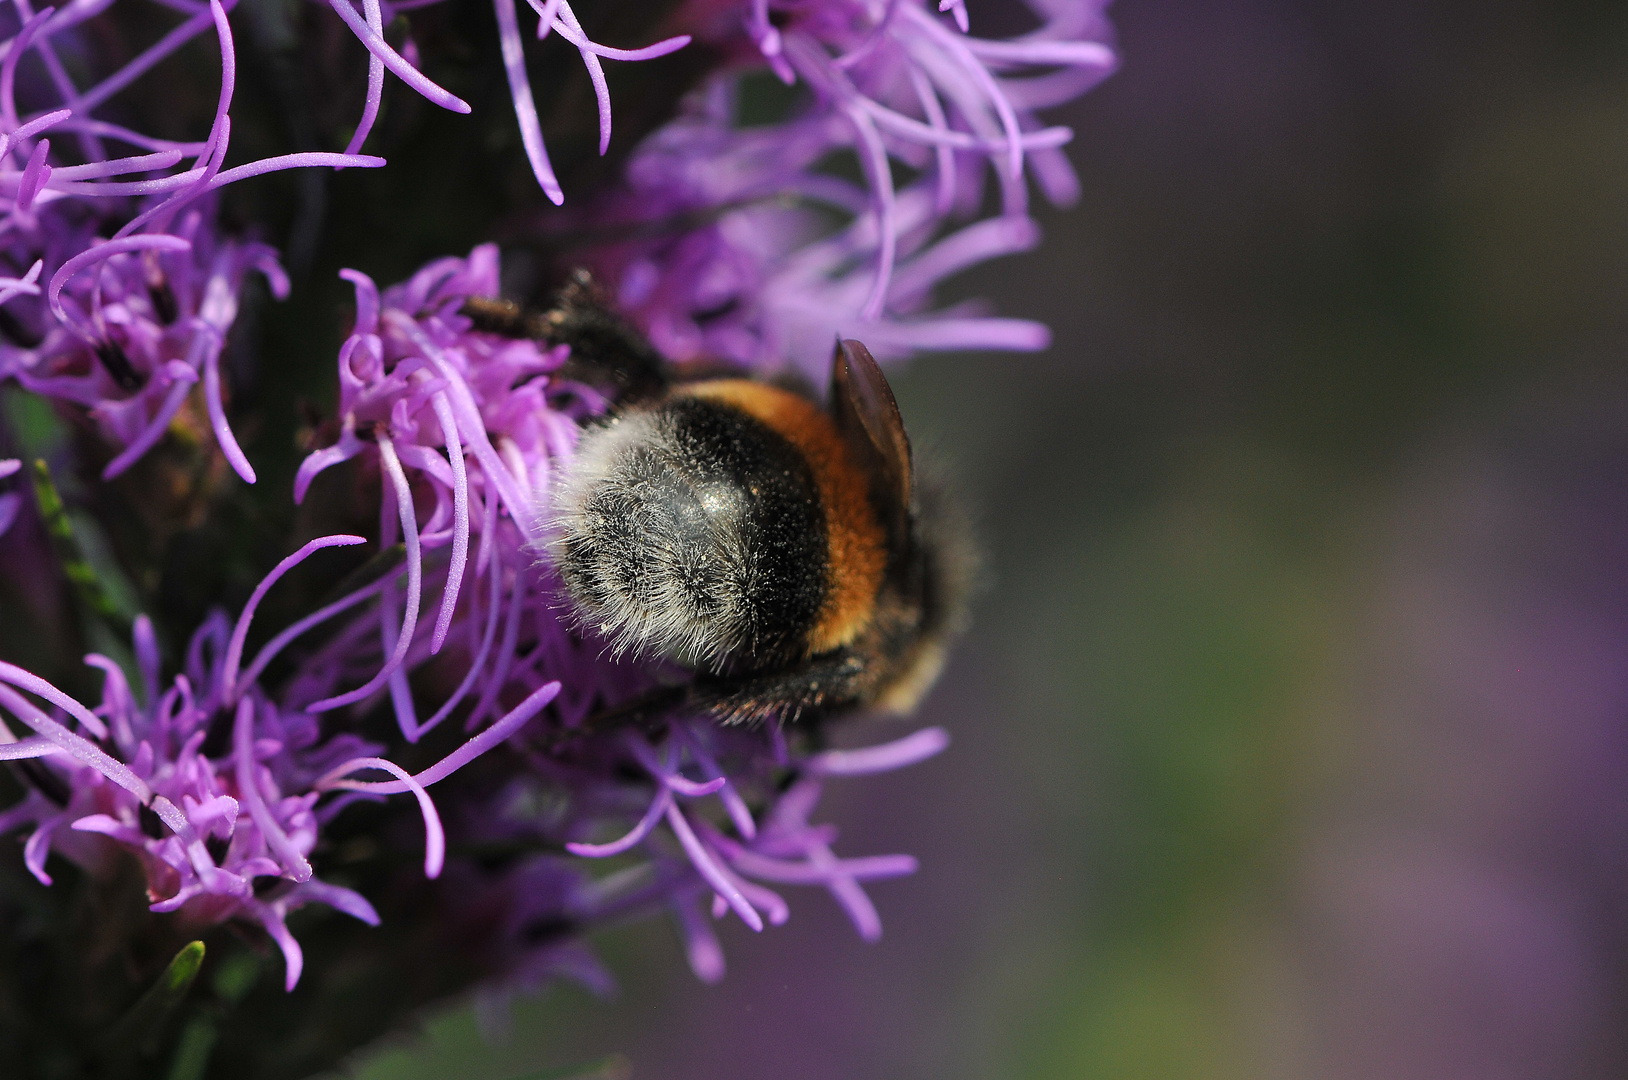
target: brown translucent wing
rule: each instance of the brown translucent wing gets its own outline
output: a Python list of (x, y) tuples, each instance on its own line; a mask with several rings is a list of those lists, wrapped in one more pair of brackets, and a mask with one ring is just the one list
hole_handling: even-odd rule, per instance
[(909, 440), (893, 393), (881, 369), (865, 345), (852, 339), (839, 341), (833, 360), (830, 408), (834, 423), (858, 462), (870, 478), (873, 497), (883, 525), (896, 545), (908, 539), (913, 475)]

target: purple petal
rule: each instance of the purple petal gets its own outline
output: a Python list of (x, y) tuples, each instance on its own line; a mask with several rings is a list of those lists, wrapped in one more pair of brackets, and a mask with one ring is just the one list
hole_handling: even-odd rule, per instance
[[(0, 687), (0, 704), (13, 711), (19, 720), (71, 752), (77, 758), (100, 769), (100, 763), (103, 758), (125, 774), (127, 769), (94, 746), (55, 721), (46, 718), (38, 708), (11, 690)], [(70, 714), (99, 739), (106, 739), (109, 733), (102, 721), (80, 703), (44, 680), (14, 665), (0, 661), (0, 680), (42, 697)], [(151, 797), (151, 792), (144, 783), (130, 774), (127, 781), (101, 769), (112, 779), (144, 801)], [(74, 741), (84, 744), (83, 748), (69, 745)], [(86, 758), (85, 752), (96, 756)]]
[(1001, 41), (973, 38), (966, 38), (965, 45), (972, 54), (983, 59), (1016, 64), (1085, 66), (1102, 69), (1112, 69), (1118, 60), (1113, 50), (1100, 42), (1088, 41), (1025, 40)]
[(484, 668), (495, 636), (497, 623), (501, 607), (501, 562), (494, 562), (488, 575), (491, 583), (487, 617), (478, 648), (464, 677), (457, 688), (431, 717), (420, 726), (420, 732), (427, 732), (440, 724), (465, 697), (473, 686)]
[(672, 800), (672, 793), (665, 787), (659, 787), (645, 814), (632, 830), (619, 839), (603, 844), (595, 844), (579, 842), (566, 842), (565, 847), (569, 852), (583, 857), (598, 858), (613, 856), (631, 849), (648, 836), (657, 822), (665, 813)]
[(254, 699), (246, 697), (238, 703), (234, 723), (234, 767), (239, 797), (262, 836), (289, 878), (297, 882), (305, 882), (311, 878), (312, 869), (304, 854), (293, 843), (271, 812), (260, 786), (258, 772), (261, 768), (255, 757), (253, 731)]
[(455, 366), (413, 320), (398, 312), (387, 312), (386, 320), (392, 327), (402, 332), (447, 381), (447, 393), (454, 412), (463, 444), (474, 453), (481, 466), (486, 480), (496, 486), (514, 521), (528, 534), (535, 530), (536, 509), (518, 486), (515, 477), (502, 462), (492, 444), (480, 412), (466, 382)]
[(82, 132), (107, 137), (134, 146), (153, 151), (172, 150), (185, 155), (195, 155), (201, 153), (205, 146), (204, 142), (179, 142), (149, 136), (114, 123), (94, 118), (71, 118), (71, 110), (60, 110), (48, 115), (59, 118), (52, 123), (57, 123), (62, 130)]
[(692, 971), (700, 981), (710, 984), (719, 982), (725, 975), (725, 961), (721, 946), (713, 928), (697, 909), (694, 896), (686, 896), (675, 900), (672, 905), (685, 945), (686, 955)]
[(67, 281), (87, 267), (126, 252), (141, 250), (170, 251), (189, 251), (191, 246), (187, 241), (170, 235), (156, 234), (127, 236), (110, 240), (82, 252), (67, 260), (54, 274), (47, 288), (48, 301), (52, 312), (60, 322), (67, 324), (70, 320), (61, 303), (60, 294)]
[(286, 969), (285, 990), (291, 993), (297, 984), (303, 970), (303, 953), (297, 941), (288, 930), (283, 917), (273, 906), (254, 899), (248, 899), (244, 905), (262, 924), (284, 954)]
[(371, 334), (377, 332), (380, 303), (378, 289), (372, 278), (362, 272), (350, 269), (342, 269), (339, 274), (342, 279), (351, 282), (355, 292), (356, 316), (353, 334)]
[(412, 791), (420, 806), (426, 828), (425, 876), (431, 879), (438, 877), (444, 865), (445, 853), (445, 840), (444, 831), (435, 805), (422, 784), (398, 765), (383, 758), (370, 757), (351, 760), (331, 771), (316, 786), (317, 790), (344, 789), (367, 791), (368, 787), (341, 777), (360, 769), (378, 769), (395, 775), (401, 784)]
[(675, 769), (661, 762), (641, 736), (631, 733), (625, 742), (629, 750), (644, 768), (662, 785), (670, 789), (675, 793), (689, 797), (703, 797), (717, 792), (727, 781), (721, 776), (703, 783), (688, 780), (677, 773)]
[(228, 115), (235, 89), (235, 44), (226, 13), (219, 0), (209, 0), (209, 12), (216, 29), (222, 67), (221, 84), (217, 102), (217, 108), (206, 143), (206, 149), (201, 153), (199, 164), (203, 164), (201, 157), (209, 154), (208, 147), (219, 145), (223, 148), (229, 138), (230, 129)]
[(105, 466), (102, 475), (102, 480), (112, 480), (130, 467), (164, 436), (172, 419), (179, 411), (190, 391), (191, 386), (196, 380), (195, 376), (190, 380), (177, 380), (170, 387), (162, 403), (152, 419), (131, 443)]
[(862, 940), (874, 943), (882, 937), (882, 926), (879, 914), (865, 892), (852, 877), (837, 871), (835, 857), (821, 844), (811, 851), (811, 859), (832, 869), (833, 873), (827, 882), (828, 889), (848, 914)]
[(746, 849), (730, 854), (730, 863), (743, 873), (759, 878), (789, 884), (820, 884), (828, 882), (835, 871), (858, 880), (884, 879), (911, 875), (919, 868), (915, 857), (904, 855), (875, 856), (840, 860), (833, 866), (823, 867), (810, 863), (795, 863), (769, 858)]
[(340, 442), (332, 446), (317, 450), (308, 455), (298, 468), (294, 488), (294, 500), (296, 504), (302, 503), (312, 481), (324, 470), (355, 457), (366, 445), (349, 432), (342, 434)]
[(422, 74), (386, 43), (382, 37), (354, 9), (347, 0), (330, 0), (330, 5), (368, 50), (375, 57), (418, 93), (435, 104), (454, 112), (468, 115), (472, 110), (466, 102), (446, 91)]
[(784, 925), (789, 919), (789, 906), (780, 895), (758, 884), (736, 877), (731, 873), (730, 878), (750, 903), (767, 915), (770, 924), (776, 926)]
[(297, 886), (289, 895), (289, 899), (302, 904), (306, 902), (320, 902), (351, 916), (371, 926), (378, 926), (381, 921), (375, 909), (363, 896), (351, 889), (335, 885), (314, 878)]
[(564, 200), (562, 191), (549, 162), (525, 65), (522, 39), (519, 30), (514, 0), (493, 0), (500, 36), (501, 51), (523, 144), (535, 176), (548, 198), (556, 205), (562, 205)]
[[(507, 739), (545, 707), (559, 692), (561, 684), (556, 680), (541, 686), (501, 719), (463, 744), (436, 764), (413, 776), (411, 780), (424, 787), (431, 786)], [(405, 782), (347, 782), (347, 789), (382, 794), (397, 794), (412, 790)], [(312, 786), (320, 788), (331, 778), (344, 770), (340, 770), (326, 775)]]
[(871, 54), (882, 42), (886, 40), (899, 6), (902, 0), (887, 0), (887, 5), (882, 16), (859, 45), (837, 57), (833, 62), (838, 69), (850, 69)]
[(687, 729), (680, 726), (677, 730), (685, 745), (701, 767), (725, 781), (718, 791), (721, 800), (734, 825), (743, 838), (750, 840), (756, 836), (757, 826), (750, 809), (714, 759)]
[(259, 604), (272, 586), (285, 575), (316, 552), (330, 547), (359, 545), (366, 542), (363, 537), (346, 534), (337, 534), (312, 539), (295, 552), (281, 560), (257, 585), (241, 612), (229, 640), (221, 672), (220, 695), (229, 701), (235, 697), (237, 675), (248, 630)]
[(15, 75), (18, 64), (51, 11), (45, 10), (27, 17), (15, 36), (7, 44), (8, 48), (0, 67), (0, 121), (9, 129), (16, 129), (18, 119), (15, 101)]
[(62, 109), (43, 114), (23, 124), (9, 134), (9, 138), (12, 144), (24, 139), (32, 137), (40, 132), (53, 127), (65, 121), (72, 116), (72, 110)]
[(17, 210), (26, 213), (31, 207), (34, 199), (40, 189), (48, 180), (53, 170), (44, 163), (50, 147), (49, 139), (42, 139), (35, 146), (21, 176), (15, 198)]
[(30, 836), (24, 847), (24, 865), (43, 885), (52, 885), (52, 879), (45, 868), (52, 837), (63, 819), (60, 815), (41, 823)]
[[(262, 159), (219, 172), (205, 183), (194, 185), (167, 201), (144, 211), (120, 229), (114, 242), (130, 236), (161, 215), (173, 215), (188, 202), (239, 180), (289, 169), (326, 166), (336, 168), (358, 167), (377, 168), (386, 165), (385, 159), (369, 155), (340, 154), (324, 152), (302, 152)], [(218, 157), (213, 164), (219, 166)]]
[(60, 167), (53, 170), (52, 176), (58, 182), (93, 179), (109, 176), (166, 169), (178, 163), (182, 156), (180, 151), (168, 149), (153, 153), (112, 159), (80, 165)]
[(690, 43), (691, 35), (678, 35), (638, 49), (628, 50), (609, 47), (593, 42), (582, 32), (580, 25), (567, 25), (559, 28), (562, 37), (580, 50), (602, 58), (625, 61), (640, 61), (658, 58), (676, 51)]
[(968, 47), (965, 39), (951, 32), (918, 8), (909, 5), (903, 13), (904, 17), (914, 22), (939, 44), (958, 64), (963, 72), (983, 92), (1005, 131), (1008, 144), (1007, 159), (1007, 172), (1014, 182), (1021, 178), (1023, 167), (1020, 126), (1012, 106), (995, 80)]
[[(503, 635), (497, 651), (497, 659), (484, 691), (466, 720), (466, 730), (470, 730), (495, 706), (498, 696), (506, 682), (517, 644), (524, 591), (524, 575), (517, 571), (514, 576)], [(494, 559), (494, 563), (501, 564), (501, 559)]]
[(434, 394), (432, 404), (441, 428), (453, 474), (454, 518), (453, 550), (439, 614), (432, 637), (431, 654), (440, 652), (449, 628), (468, 558), (469, 534), (468, 483), (462, 447), (457, 436), (455, 420), (445, 393)]
[(401, 569), (399, 566), (396, 570), (297, 621), (281, 632), (263, 647), (243, 674), (241, 681), (244, 686), (253, 684), (270, 661), (288, 644), (307, 630), (348, 609), (374, 596), (393, 584)]
[(942, 727), (929, 727), (892, 742), (861, 749), (827, 751), (810, 758), (804, 765), (804, 771), (813, 776), (855, 776), (895, 770), (915, 764), (938, 754), (948, 746), (950, 736)]
[(22, 760), (36, 758), (63, 752), (61, 747), (50, 740), (37, 735), (14, 741), (0, 742), (0, 761)]
[[(935, 181), (936, 187), (935, 212), (940, 215), (948, 214), (954, 206), (955, 184), (955, 167), (953, 151), (944, 142), (935, 140)], [(933, 132), (942, 133), (949, 131), (947, 118), (940, 100), (930, 81), (918, 67), (910, 66), (909, 71), (913, 89)]]
[(858, 134), (862, 150), (861, 159), (873, 191), (880, 239), (874, 285), (861, 311), (861, 319), (874, 320), (881, 315), (890, 283), (897, 243), (894, 195), (891, 168), (880, 136), (871, 120), (862, 110), (856, 107), (846, 110)]
[(732, 880), (706, 850), (675, 803), (669, 803), (664, 812), (669, 824), (692, 863), (701, 876), (729, 905), (742, 920), (754, 931), (761, 932), (764, 926), (762, 919)]
[[(346, 148), (346, 153), (358, 153), (370, 133), (378, 115), (382, 99), (384, 64), (381, 58), (370, 51), (366, 97), (363, 113), (356, 130)], [(379, 0), (363, 0), (363, 8), (367, 24), (372, 31), (382, 39), (383, 23)]]
[(1030, 218), (1001, 216), (973, 224), (939, 241), (901, 268), (895, 276), (893, 290), (895, 296), (923, 294), (942, 279), (986, 260), (1031, 249), (1038, 245), (1041, 237), (1039, 226)]
[(364, 699), (384, 685), (405, 660), (417, 622), (422, 591), (423, 569), (417, 528), (410, 489), (391, 440), (380, 432), (377, 439), (382, 466), (393, 491), (406, 545), (406, 562), (408, 577), (406, 610), (395, 648), (378, 673), (361, 686), (345, 693), (330, 697), (306, 706), (307, 713), (323, 712)]
[(256, 483), (256, 474), (240, 447), (227, 420), (222, 399), (219, 360), (224, 339), (212, 329), (199, 331), (211, 339), (206, 347), (203, 366), (203, 378), (206, 406), (212, 429), (223, 455), (242, 479), (249, 484)]
[(972, 351), (983, 349), (1015, 351), (1037, 351), (1045, 349), (1051, 342), (1051, 332), (1044, 324), (1028, 320), (1004, 318), (932, 318), (913, 322), (878, 322), (862, 328), (854, 328), (854, 336), (864, 340), (879, 356), (885, 348), (896, 355), (913, 350), (939, 350)]
[(19, 295), (38, 295), (40, 291), (37, 282), (43, 267), (43, 259), (36, 259), (22, 279), (0, 277), (0, 306)]
[(593, 87), (598, 108), (600, 132), (599, 153), (603, 156), (608, 148), (611, 132), (611, 105), (608, 86), (600, 60), (586, 44), (586, 37), (567, 0), (558, 0), (559, 25), (562, 36), (574, 33), (584, 44), (579, 47), (579, 52)]
[(555, 22), (561, 0), (526, 0), (538, 15), (539, 20), (536, 38), (540, 41), (546, 39)]

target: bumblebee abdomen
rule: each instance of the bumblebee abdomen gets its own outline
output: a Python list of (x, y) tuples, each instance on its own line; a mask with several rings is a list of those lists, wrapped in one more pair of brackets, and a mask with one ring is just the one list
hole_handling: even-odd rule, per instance
[(819, 486), (807, 459), (773, 427), (727, 403), (696, 396), (676, 396), (652, 408), (625, 412), (604, 427), (584, 434), (577, 461), (560, 495), (555, 561), (583, 619), (622, 647), (665, 654), (687, 664), (717, 669), (778, 663), (801, 653), (828, 593), (826, 521)]

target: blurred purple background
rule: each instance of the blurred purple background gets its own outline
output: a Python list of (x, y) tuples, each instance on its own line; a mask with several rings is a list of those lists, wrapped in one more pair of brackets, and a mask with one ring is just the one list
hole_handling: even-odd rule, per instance
[[(1043, 250), (967, 276), (957, 288), (1054, 326), (1057, 344), (1044, 356), (921, 359), (899, 381), (900, 398), (922, 448), (946, 462), (980, 516), (991, 576), (975, 626), (920, 718), (952, 730), (950, 752), (911, 771), (832, 791), (824, 808), (850, 852), (915, 852), (922, 871), (873, 891), (887, 929), (881, 944), (864, 946), (823, 894), (794, 895), (791, 923), (760, 936), (725, 925), (729, 977), (714, 988), (693, 981), (670, 927), (637, 925), (597, 939), (623, 990), (608, 1004), (566, 988), (515, 1005), (509, 1040), (486, 1042), (468, 1009), (430, 1020), (425, 1038), (376, 1052), (362, 1077), (501, 1077), (621, 1050), (637, 1076), (662, 1080), (983, 1080), (1096, 1077), (1605, 1078), (1628, 1073), (1628, 273), (1628, 5), (1582, 2), (1352, 4), (1125, 0), (1113, 9), (1126, 67), (1066, 113), (1086, 194), (1074, 212), (1047, 215)], [(973, 29), (1005, 13), (972, 0)]]

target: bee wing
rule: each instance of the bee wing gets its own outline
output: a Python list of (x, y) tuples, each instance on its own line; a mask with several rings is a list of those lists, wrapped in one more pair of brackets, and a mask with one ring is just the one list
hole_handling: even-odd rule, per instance
[(830, 411), (835, 425), (869, 478), (883, 525), (897, 542), (908, 537), (913, 478), (910, 444), (893, 392), (875, 359), (861, 341), (839, 340), (833, 359)]

